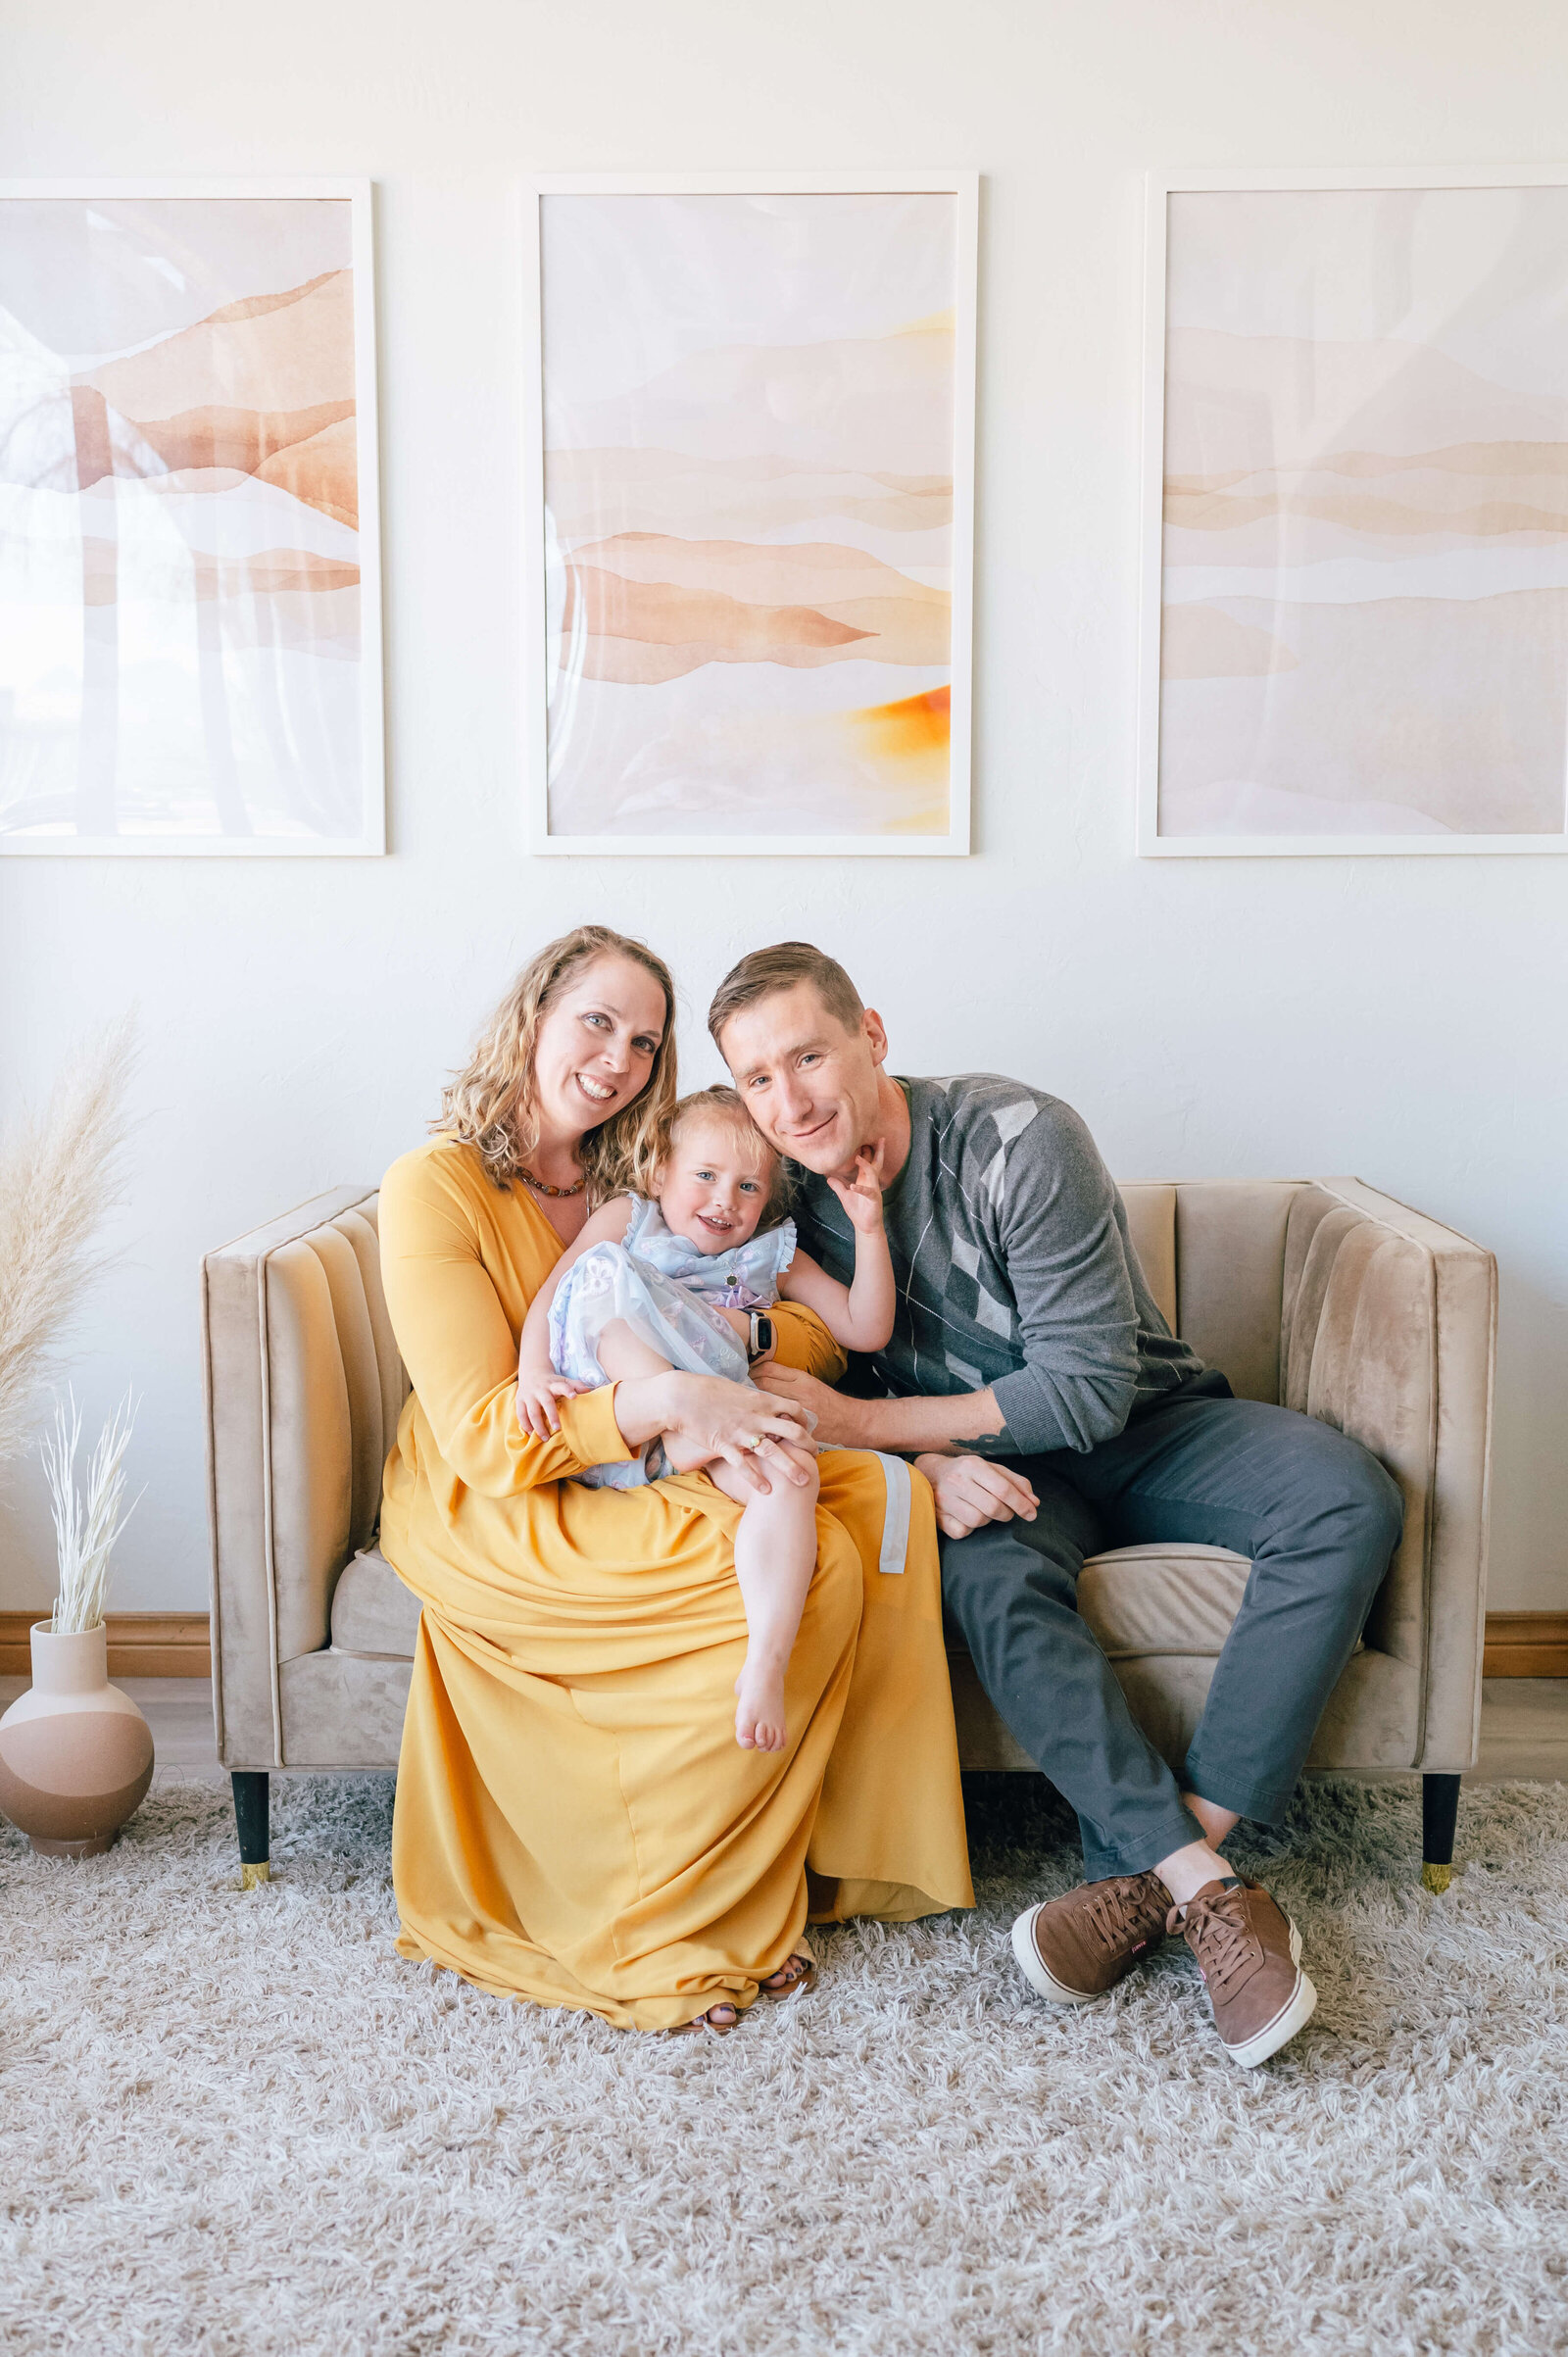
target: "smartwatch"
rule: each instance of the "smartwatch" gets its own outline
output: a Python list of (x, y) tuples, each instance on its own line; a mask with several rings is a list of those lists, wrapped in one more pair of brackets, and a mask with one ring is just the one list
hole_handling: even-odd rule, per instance
[(764, 1313), (753, 1310), (750, 1315), (749, 1358), (753, 1360), (772, 1350), (775, 1345), (775, 1331), (773, 1321)]

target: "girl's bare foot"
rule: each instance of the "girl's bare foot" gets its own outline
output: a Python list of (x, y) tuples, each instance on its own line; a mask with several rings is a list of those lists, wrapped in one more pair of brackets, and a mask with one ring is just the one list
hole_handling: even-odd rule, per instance
[(734, 1689), (737, 1695), (736, 1738), (739, 1746), (776, 1752), (784, 1749), (787, 1738), (784, 1691), (784, 1663), (754, 1660), (750, 1651)]

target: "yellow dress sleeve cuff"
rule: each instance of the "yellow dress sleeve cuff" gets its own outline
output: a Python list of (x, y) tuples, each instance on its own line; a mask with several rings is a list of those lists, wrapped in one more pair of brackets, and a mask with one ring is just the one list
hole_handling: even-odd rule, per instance
[(589, 1393), (574, 1396), (558, 1402), (562, 1437), (582, 1465), (628, 1461), (636, 1453), (620, 1432), (614, 1412), (615, 1384), (612, 1383)]

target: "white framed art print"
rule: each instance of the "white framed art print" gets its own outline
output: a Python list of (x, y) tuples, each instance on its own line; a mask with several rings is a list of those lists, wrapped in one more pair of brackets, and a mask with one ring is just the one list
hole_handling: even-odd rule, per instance
[(1568, 851), (1568, 171), (1463, 169), (1152, 174), (1149, 183), (1139, 852), (1156, 856), (1537, 853)]
[(286, 855), (378, 854), (384, 847), (374, 314), (369, 182), (332, 181), (0, 181), (0, 854)]
[(968, 850), (970, 635), (977, 174), (548, 177), (529, 184), (525, 240), (535, 342), (530, 372), (528, 725), (533, 846), (547, 854), (963, 854)]

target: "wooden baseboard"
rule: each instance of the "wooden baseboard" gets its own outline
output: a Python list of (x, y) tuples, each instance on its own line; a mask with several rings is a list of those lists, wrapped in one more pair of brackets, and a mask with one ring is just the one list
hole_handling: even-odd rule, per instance
[[(111, 1678), (139, 1677), (208, 1678), (211, 1672), (208, 1613), (122, 1613), (108, 1614), (108, 1667)], [(30, 1676), (29, 1631), (48, 1610), (0, 1611), (0, 1675)]]
[(1499, 1611), (1487, 1614), (1483, 1675), (1494, 1678), (1568, 1678), (1568, 1612), (1521, 1612)]
[[(205, 1678), (212, 1674), (207, 1613), (111, 1613), (107, 1621), (110, 1675)], [(1499, 1612), (1487, 1614), (1483, 1675), (1493, 1678), (1568, 1678), (1568, 1612)], [(37, 1611), (0, 1611), (0, 1675), (29, 1675), (28, 1630), (42, 1615)]]

